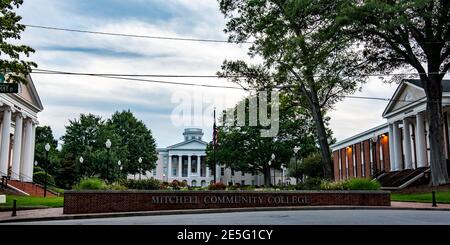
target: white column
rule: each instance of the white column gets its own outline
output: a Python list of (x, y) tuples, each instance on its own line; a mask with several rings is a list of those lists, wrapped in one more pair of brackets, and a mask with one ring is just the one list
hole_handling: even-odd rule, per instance
[(206, 170), (205, 177), (208, 178), (210, 177), (210, 173), (209, 175), (210, 171), (210, 169), (207, 165)]
[(6, 108), (4, 109), (3, 114), (3, 122), (2, 120), (3, 127), (1, 135), (0, 157), (0, 175), (5, 175), (5, 177), (8, 173), (8, 165), (10, 145), (10, 139), (11, 117), (11, 108)]
[(192, 159), (192, 155), (188, 155), (188, 165), (187, 174), (187, 178), (191, 177), (191, 167)]
[(172, 178), (172, 155), (169, 155), (168, 164), (168, 172), (167, 174), (168, 178)]
[(13, 147), (12, 171), (11, 175), (11, 179), (15, 180), (19, 180), (20, 178), (20, 166), (22, 151), (22, 137), (23, 121), (23, 117), (20, 113), (16, 115), (15, 120), (15, 129)]
[(179, 170), (177, 171), (179, 171), (178, 175), (181, 179), (182, 175), (182, 164), (183, 166), (182, 156), (180, 155), (178, 155), (178, 166)]
[(412, 169), (413, 167), (412, 160), (411, 143), (410, 124), (408, 119), (406, 118), (404, 119), (403, 120), (403, 146), (405, 165), (405, 169)]
[(32, 172), (33, 161), (31, 153), (32, 153), (32, 133), (33, 131), (32, 126), (33, 128), (32, 121), (28, 119), (25, 124), (25, 134), (23, 139), (24, 141), (23, 153), (22, 157), (23, 156), (21, 164), (21, 174), (20, 172), (23, 181), (31, 182), (33, 177), (28, 175), (31, 170)]
[(199, 155), (197, 155), (197, 176), (200, 177), (201, 177), (201, 156)]
[(402, 170), (402, 158), (401, 139), (400, 130), (398, 126), (399, 126), (397, 121), (396, 123), (395, 121), (393, 129), (394, 137), (394, 152), (395, 156), (394, 161), (394, 171)]
[(31, 153), (30, 151), (31, 159), (31, 167), (29, 169), (28, 176), (32, 177), (31, 178), (31, 182), (33, 180), (33, 176), (34, 162), (35, 142), (36, 127), (36, 123), (32, 123), (32, 130), (31, 141), (32, 139), (31, 146)]
[(416, 130), (415, 137), (417, 160), (417, 167), (425, 167), (427, 164), (427, 152), (426, 148), (427, 148), (426, 144), (425, 133), (424, 118), (422, 113), (418, 113), (416, 116)]
[(394, 134), (393, 130), (394, 126), (393, 124), (389, 124), (389, 137), (388, 135), (389, 143), (389, 152), (390, 166), (390, 170), (394, 170), (395, 168), (394, 162), (395, 162), (394, 142)]

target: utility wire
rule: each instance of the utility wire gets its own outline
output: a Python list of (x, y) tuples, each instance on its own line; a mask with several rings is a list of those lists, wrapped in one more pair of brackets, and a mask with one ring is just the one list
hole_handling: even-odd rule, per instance
[[(72, 75), (107, 76), (113, 76), (122, 77), (120, 76), (129, 77), (149, 77), (182, 78), (218, 78), (245, 77), (243, 76), (233, 76), (223, 77), (216, 75), (203, 75), (173, 74), (131, 74), (99, 73), (91, 73), (75, 72), (63, 71), (44, 69), (33, 69), (33, 73), (38, 74)], [(428, 73), (395, 73), (375, 74), (343, 75), (349, 77), (359, 77), (363, 76), (370, 77), (375, 77), (398, 76), (411, 76), (430, 75), (443, 74), (441, 73), (432, 72)], [(327, 77), (322, 75), (316, 75), (313, 77)]]
[[(228, 43), (232, 44), (234, 42), (230, 42), (225, 40), (210, 39), (188, 38), (168, 37), (158, 36), (144, 35), (130, 34), (120, 33), (106, 32), (94, 31), (75, 29), (64, 28), (44, 26), (38, 25), (34, 25), (24, 24), (24, 26), (32, 28), (44, 29), (48, 30), (61, 31), (81, 33), (88, 34), (105, 35), (123, 37), (141, 38), (150, 39), (168, 40), (177, 41), (184, 41), (199, 42), (222, 43)], [(239, 44), (243, 43), (244, 44), (250, 44), (253, 42), (240, 42)]]
[[(190, 38), (167, 37), (159, 36), (144, 35), (130, 34), (121, 33), (107, 32), (94, 31), (86, 30), (55, 27), (39, 25), (23, 24), (24, 26), (32, 28), (51, 30), (57, 31), (74, 32), (88, 34), (107, 35), (111, 36), (128, 37), (136, 38), (157, 39), (165, 40), (182, 41), (207, 42), (216, 43), (228, 43), (233, 44), (235, 43), (225, 40), (212, 39)], [(421, 43), (433, 44), (446, 43), (450, 42), (450, 40), (444, 40), (442, 41), (426, 41)], [(239, 42), (238, 44), (255, 44), (252, 42)], [(395, 43), (400, 43), (399, 41)]]
[[(181, 82), (176, 82), (156, 80), (151, 79), (135, 78), (121, 76), (117, 76), (111, 75), (85, 73), (81, 74), (77, 73), (77, 75), (84, 76), (90, 76), (104, 78), (120, 80), (131, 81), (136, 81), (152, 83), (165, 84), (171, 85), (190, 86), (225, 89), (229, 89), (244, 90), (249, 91), (249, 89), (245, 89), (241, 87), (232, 86), (216, 85), (201, 84)], [(360, 96), (347, 95), (339, 96), (339, 97), (344, 98), (356, 99), (373, 100), (388, 102), (392, 101), (412, 103), (422, 99), (412, 101), (400, 99), (394, 99), (378, 97)], [(35, 74), (47, 74), (68, 75), (72, 75), (71, 73), (67, 74), (53, 73), (50, 72), (46, 73), (39, 73), (39, 72)], [(274, 89), (282, 89), (286, 88), (286, 86), (279, 86)]]

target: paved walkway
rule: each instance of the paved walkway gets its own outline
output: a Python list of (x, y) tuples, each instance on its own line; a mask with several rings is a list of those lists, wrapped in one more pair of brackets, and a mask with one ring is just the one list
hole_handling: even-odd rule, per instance
[[(20, 220), (21, 221), (26, 220), (30, 221), (34, 219), (38, 220), (53, 219), (57, 220), (68, 219), (95, 218), (117, 217), (132, 216), (146, 216), (153, 215), (176, 214), (187, 214), (210, 213), (233, 212), (233, 210), (217, 210), (179, 210), (157, 211), (153, 211), (129, 213), (119, 213), (91, 214), (69, 215), (63, 215), (63, 208), (50, 208), (46, 209), (21, 210), (17, 211), (17, 216), (11, 217), (12, 211), (4, 211), (0, 212), (0, 222)], [(339, 209), (390, 209), (431, 210), (450, 211), (450, 204), (438, 204), (437, 207), (432, 207), (431, 203), (400, 202), (391, 202), (391, 207), (372, 207), (338, 206), (326, 206), (322, 207), (318, 206), (289, 207), (271, 208), (264, 208), (242, 209), (238, 209), (238, 211), (253, 211), (262, 210), (266, 211), (273, 210), (317, 210), (324, 209), (328, 210)]]

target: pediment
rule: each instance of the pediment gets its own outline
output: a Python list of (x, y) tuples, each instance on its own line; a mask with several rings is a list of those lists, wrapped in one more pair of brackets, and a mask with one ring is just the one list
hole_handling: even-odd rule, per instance
[(401, 83), (392, 97), (383, 114), (383, 118), (387, 115), (400, 110), (405, 107), (418, 101), (422, 99), (426, 96), (424, 90), (420, 87), (406, 81)]
[(182, 150), (187, 149), (195, 149), (202, 150), (206, 149), (207, 143), (200, 140), (191, 140), (183, 142), (167, 147), (167, 149), (172, 149), (170, 150), (178, 149)]

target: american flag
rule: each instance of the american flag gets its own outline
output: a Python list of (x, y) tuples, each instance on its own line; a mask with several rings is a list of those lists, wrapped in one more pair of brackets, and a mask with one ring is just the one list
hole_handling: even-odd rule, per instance
[(214, 117), (213, 132), (213, 148), (216, 148), (218, 142), (217, 139), (217, 134), (216, 119), (216, 112), (214, 107)]

